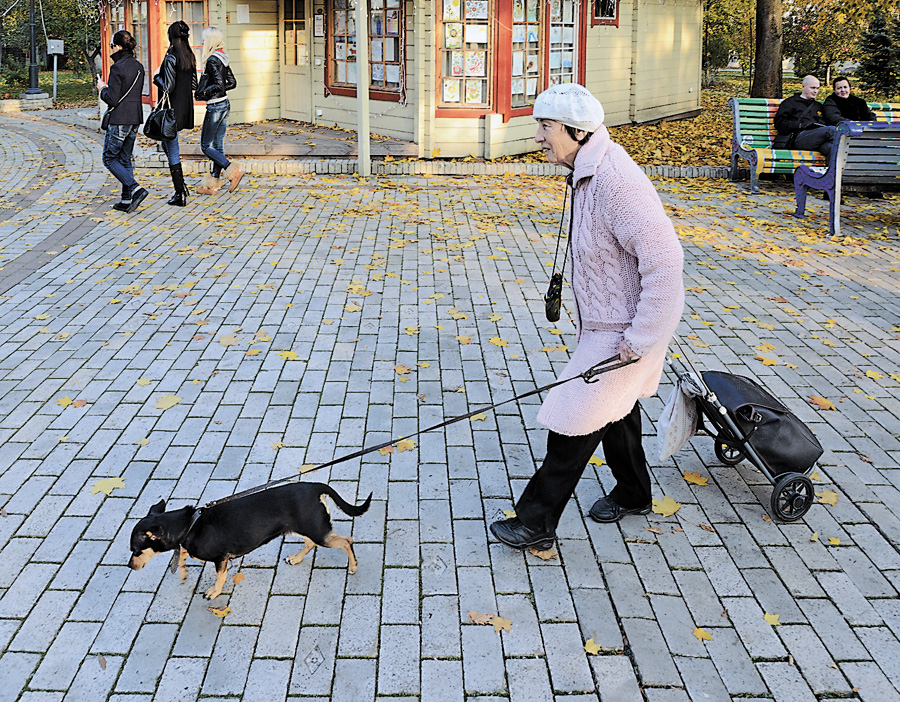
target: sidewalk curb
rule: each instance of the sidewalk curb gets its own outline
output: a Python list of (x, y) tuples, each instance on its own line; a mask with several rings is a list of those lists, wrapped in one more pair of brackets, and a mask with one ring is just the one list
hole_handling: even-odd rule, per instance
[[(372, 161), (371, 168), (374, 176), (413, 175), (562, 176), (567, 174), (567, 169), (546, 163), (500, 163), (429, 160), (397, 161)], [(348, 175), (357, 173), (359, 162), (355, 159), (242, 159), (237, 162), (245, 173), (257, 175)], [(729, 167), (657, 165), (659, 166), (640, 166), (646, 175), (670, 178), (698, 178), (729, 179)], [(99, 120), (92, 112), (81, 113), (64, 121), (56, 120), (49, 111), (40, 116), (48, 119), (98, 132)], [(134, 158), (135, 167), (145, 169), (163, 169), (167, 167), (164, 153), (145, 153)], [(182, 162), (185, 173), (194, 174), (209, 172), (209, 163), (202, 159), (187, 159)]]

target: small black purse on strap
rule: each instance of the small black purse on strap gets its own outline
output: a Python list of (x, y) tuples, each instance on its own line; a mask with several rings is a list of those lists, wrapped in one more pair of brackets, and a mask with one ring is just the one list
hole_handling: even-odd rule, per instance
[(562, 237), (563, 224), (565, 217), (565, 209), (568, 186), (571, 181), (571, 175), (567, 179), (567, 186), (565, 191), (556, 250), (554, 259), (553, 270), (546, 295), (544, 296), (546, 317), (548, 321), (555, 323), (560, 319), (563, 277), (563, 272), (568, 254), (569, 245), (572, 236), (574, 213), (574, 189), (572, 199), (569, 226), (569, 234), (563, 262), (560, 272), (556, 272), (556, 267), (560, 241)]

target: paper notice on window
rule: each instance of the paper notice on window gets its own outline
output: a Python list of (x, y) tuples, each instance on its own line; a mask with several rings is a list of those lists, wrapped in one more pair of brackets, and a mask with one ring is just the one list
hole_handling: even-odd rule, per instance
[(486, 25), (466, 25), (465, 30), (465, 43), (487, 43), (488, 39), (488, 26)]
[(385, 73), (386, 83), (391, 86), (396, 87), (400, 85), (400, 66), (396, 64), (385, 64)]
[(250, 4), (237, 4), (237, 24), (250, 24)]

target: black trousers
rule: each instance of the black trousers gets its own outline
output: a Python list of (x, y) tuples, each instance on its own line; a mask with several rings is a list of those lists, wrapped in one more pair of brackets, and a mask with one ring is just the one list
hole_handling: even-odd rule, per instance
[(516, 514), (525, 526), (535, 530), (555, 532), (566, 504), (572, 495), (590, 459), (602, 440), (606, 460), (617, 483), (609, 496), (618, 504), (627, 508), (643, 507), (651, 502), (650, 478), (641, 441), (640, 404), (636, 402), (630, 413), (620, 420), (609, 424), (590, 434), (579, 436), (567, 436), (551, 431), (548, 437), (546, 456), (541, 466), (527, 485), (516, 505)]

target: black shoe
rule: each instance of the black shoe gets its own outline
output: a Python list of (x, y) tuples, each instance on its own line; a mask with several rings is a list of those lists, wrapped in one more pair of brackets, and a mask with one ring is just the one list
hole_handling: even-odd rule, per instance
[(127, 212), (129, 207), (131, 206), (131, 200), (123, 198), (121, 201), (114, 204), (112, 206), (113, 209), (124, 212)]
[(124, 211), (128, 213), (132, 212), (145, 200), (148, 195), (148, 191), (141, 187), (137, 187), (133, 192), (131, 196), (131, 201), (128, 206)]
[(187, 203), (188, 196), (189, 192), (185, 189), (184, 191), (176, 191), (174, 195), (167, 201), (167, 204), (173, 206), (185, 207)]
[(627, 508), (620, 505), (607, 496), (597, 500), (589, 512), (590, 517), (597, 522), (604, 523), (611, 523), (619, 521), (624, 516), (634, 514), (645, 515), (651, 512), (652, 502), (642, 507), (632, 508)]
[(533, 547), (539, 550), (547, 550), (552, 547), (557, 535), (552, 532), (538, 532), (527, 527), (516, 517), (491, 523), (490, 529), (492, 533), (498, 540), (506, 545), (520, 550)]

